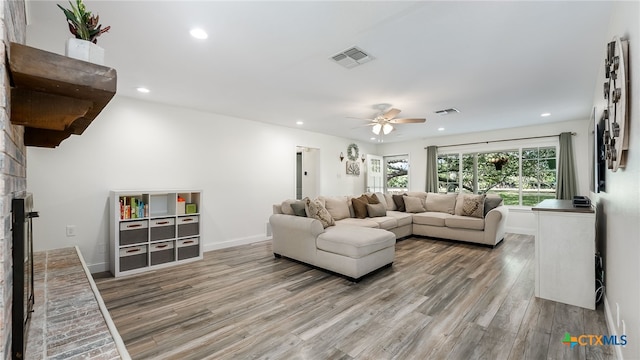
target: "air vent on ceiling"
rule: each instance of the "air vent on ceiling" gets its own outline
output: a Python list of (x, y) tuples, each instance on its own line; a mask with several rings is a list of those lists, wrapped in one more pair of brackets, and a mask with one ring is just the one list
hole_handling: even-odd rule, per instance
[(332, 60), (341, 65), (347, 68), (352, 68), (370, 61), (374, 59), (374, 58), (361, 49), (354, 46), (335, 55), (331, 57)]
[(453, 114), (455, 113), (459, 113), (460, 111), (458, 109), (454, 108), (451, 108), (447, 109), (441, 110), (434, 112), (437, 114), (442, 116), (447, 115)]

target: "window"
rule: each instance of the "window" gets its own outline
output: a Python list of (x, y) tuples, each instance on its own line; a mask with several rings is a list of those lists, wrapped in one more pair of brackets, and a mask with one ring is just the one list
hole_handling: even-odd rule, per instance
[(516, 205), (533, 206), (545, 199), (555, 198), (556, 178), (556, 146), (548, 147), (535, 147), (488, 152), (475, 152), (438, 154), (438, 169), (439, 191), (443, 193), (461, 191), (466, 193), (483, 194), (499, 194), (504, 200), (505, 205)]
[(522, 158), (522, 195), (523, 201), (522, 205), (531, 206), (535, 205), (545, 199), (551, 199), (555, 198), (556, 184), (556, 151), (555, 147), (546, 147), (544, 148), (529, 148), (523, 149)]
[(386, 187), (385, 191), (389, 192), (398, 191), (408, 191), (409, 160), (408, 155), (400, 155), (394, 156), (384, 157), (385, 169), (384, 167), (385, 173), (384, 174), (386, 179), (385, 186)]
[(443, 193), (454, 192), (458, 192), (459, 184), (459, 154), (443, 154), (438, 156), (438, 192)]

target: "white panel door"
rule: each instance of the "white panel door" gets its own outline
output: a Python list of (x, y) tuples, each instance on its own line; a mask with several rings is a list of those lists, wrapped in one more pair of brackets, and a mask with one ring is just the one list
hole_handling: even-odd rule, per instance
[(367, 173), (366, 178), (366, 192), (384, 192), (383, 159), (384, 157), (368, 154), (366, 156), (366, 169)]

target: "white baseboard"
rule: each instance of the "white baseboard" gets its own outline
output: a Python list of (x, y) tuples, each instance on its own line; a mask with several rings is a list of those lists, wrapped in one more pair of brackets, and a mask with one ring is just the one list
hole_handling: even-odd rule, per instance
[(505, 230), (506, 232), (511, 233), (520, 234), (531, 235), (535, 235), (535, 229), (528, 228), (522, 227), (506, 227)]
[(270, 240), (271, 238), (264, 235), (257, 235), (253, 236), (234, 239), (222, 242), (206, 243), (204, 245), (203, 251), (206, 252), (226, 248), (242, 245), (245, 245), (263, 241)]
[[(605, 318), (609, 334), (609, 335), (613, 335), (618, 339), (618, 335), (615, 322), (614, 322), (610, 306), (605, 292), (604, 303), (604, 308)], [(623, 360), (622, 350), (621, 346), (615, 346), (616, 358), (620, 360)]]

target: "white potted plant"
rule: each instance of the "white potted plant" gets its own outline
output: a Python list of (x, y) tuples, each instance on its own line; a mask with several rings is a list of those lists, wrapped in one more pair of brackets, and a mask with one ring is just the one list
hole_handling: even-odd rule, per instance
[(76, 0), (76, 6), (69, 0), (70, 9), (66, 9), (58, 4), (57, 5), (65, 14), (70, 31), (75, 37), (67, 40), (65, 51), (66, 56), (102, 65), (104, 64), (104, 49), (96, 45), (98, 37), (109, 30), (110, 26), (101, 29), (98, 15), (93, 15), (86, 8), (82, 0)]

